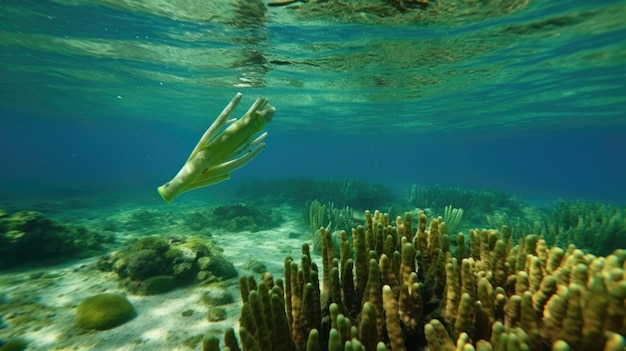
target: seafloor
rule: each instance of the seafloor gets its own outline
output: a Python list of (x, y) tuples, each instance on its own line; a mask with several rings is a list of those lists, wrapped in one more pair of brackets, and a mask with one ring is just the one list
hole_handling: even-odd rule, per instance
[[(119, 285), (119, 280), (115, 273), (104, 273), (96, 269), (97, 256), (84, 259), (75, 259), (55, 265), (30, 264), (26, 267), (15, 267), (0, 272), (0, 311), (1, 321), (0, 338), (7, 339), (20, 336), (30, 342), (29, 350), (180, 350), (199, 349), (198, 343), (208, 330), (223, 332), (226, 327), (238, 325), (240, 305), (238, 279), (204, 286), (190, 286), (176, 289), (159, 295), (145, 296), (127, 295), (137, 311), (137, 317), (122, 326), (110, 330), (85, 332), (73, 327), (77, 304), (86, 297), (105, 292), (112, 292), (128, 295)], [(51, 218), (62, 218), (87, 227), (94, 231), (113, 232), (116, 241), (110, 244), (109, 250), (113, 251), (144, 237), (156, 235), (185, 237), (198, 236), (209, 238), (224, 250), (223, 254), (234, 264), (240, 275), (260, 275), (250, 269), (256, 269), (254, 263), (262, 262), (267, 271), (277, 276), (282, 276), (284, 258), (288, 255), (297, 255), (304, 240), (301, 225), (301, 209), (294, 209), (288, 205), (273, 207), (274, 214), (283, 217), (280, 225), (268, 230), (256, 231), (230, 231), (212, 227), (190, 229), (189, 218), (198, 213), (208, 213), (212, 208), (225, 203), (223, 199), (203, 200), (180, 199), (175, 207), (159, 204), (153, 205), (130, 203), (126, 205), (115, 200), (115, 194), (109, 194), (106, 200), (117, 205), (93, 206), (93, 198), (81, 196), (77, 199), (60, 199), (56, 201), (43, 201), (31, 204), (26, 209), (52, 212)], [(221, 305), (226, 311), (226, 320), (207, 322), (208, 306), (202, 302), (202, 296), (208, 292), (215, 294), (226, 293), (236, 297), (232, 303)], [(23, 206), (13, 203), (7, 206), (17, 209)], [(127, 194), (119, 194), (124, 199), (128, 199)]]
[[(574, 240), (584, 251), (600, 255), (626, 246), (621, 238), (626, 235), (625, 208), (617, 206), (597, 203), (559, 201), (542, 204), (530, 204), (513, 195), (491, 192), (437, 187), (414, 187), (396, 195), (381, 186), (350, 180), (324, 181), (318, 202), (307, 191), (313, 190), (311, 180), (291, 180), (270, 183), (243, 185), (236, 193), (214, 196), (209, 188), (181, 196), (172, 206), (161, 203), (152, 196), (141, 198), (128, 193), (86, 194), (5, 202), (0, 204), (0, 221), (22, 211), (37, 211), (48, 220), (83, 228), (103, 238), (93, 257), (81, 258), (81, 254), (62, 258), (36, 257), (23, 262), (7, 261), (9, 227), (0, 225), (5, 257), (0, 259), (0, 342), (20, 338), (29, 350), (200, 350), (202, 337), (208, 332), (218, 335), (230, 327), (238, 330), (241, 305), (239, 278), (196, 280), (162, 293), (147, 296), (131, 292), (118, 273), (99, 270), (97, 263), (147, 237), (159, 236), (170, 242), (205, 241), (218, 250), (224, 258), (233, 263), (239, 277), (253, 276), (257, 279), (266, 271), (276, 278), (284, 277), (285, 257), (292, 256), (299, 262), (303, 242), (311, 245), (315, 262), (321, 267), (321, 257), (316, 248), (314, 212), (319, 210), (315, 205), (334, 212), (335, 225), (326, 216), (322, 225), (339, 230), (365, 223), (363, 210), (379, 210), (390, 214), (391, 219), (411, 212), (415, 222), (420, 209), (430, 218), (451, 214), (445, 212), (446, 201), (456, 201), (470, 207), (449, 234), (454, 244), (456, 233), (475, 228), (499, 229), (503, 225), (510, 226), (516, 239), (531, 233), (543, 235), (549, 245), (566, 246)], [(137, 316), (123, 325), (103, 331), (83, 331), (75, 326), (76, 307), (84, 298), (105, 292), (124, 294), (136, 308)], [(221, 317), (208, 318), (215, 306), (207, 302), (211, 296), (228, 296), (219, 306)], [(614, 235), (602, 248), (599, 243), (603, 234)], [(336, 221), (348, 227), (340, 228)], [(590, 248), (580, 246), (589, 242)], [(37, 239), (28, 244), (37, 245)]]

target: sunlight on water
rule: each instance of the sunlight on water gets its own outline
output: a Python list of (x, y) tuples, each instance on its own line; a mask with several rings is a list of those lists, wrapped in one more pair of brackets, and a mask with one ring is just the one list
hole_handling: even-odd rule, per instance
[[(277, 119), (276, 125), (283, 133), (326, 125), (347, 133), (371, 130), (383, 117), (390, 133), (396, 130), (428, 131), (479, 128), (483, 126), (518, 127), (525, 125), (555, 125), (559, 116), (568, 114), (571, 127), (615, 123), (625, 102), (624, 63), (626, 59), (626, 7), (623, 1), (610, 1), (595, 5), (573, 1), (556, 3), (546, 1), (432, 2), (427, 6), (412, 5), (405, 7), (390, 2), (374, 5), (369, 1), (296, 3), (283, 7), (269, 7), (259, 1), (177, 1), (57, 0), (52, 2), (12, 1), (1, 4), (0, 44), (4, 46), (1, 91), (5, 98), (4, 109), (36, 114), (43, 113), (71, 118), (79, 117), (136, 119), (149, 118), (193, 124), (206, 118), (205, 110), (219, 108), (238, 90), (254, 89), (253, 94), (268, 95), (290, 118)], [(579, 111), (595, 113), (593, 121), (586, 117)]]

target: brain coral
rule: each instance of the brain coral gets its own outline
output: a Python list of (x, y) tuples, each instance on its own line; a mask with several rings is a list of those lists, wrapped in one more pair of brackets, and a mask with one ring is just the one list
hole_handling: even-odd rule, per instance
[(78, 328), (86, 329), (104, 330), (114, 328), (127, 322), (136, 316), (136, 312), (133, 306), (125, 297), (115, 294), (105, 293), (86, 298), (77, 306), (75, 323)]

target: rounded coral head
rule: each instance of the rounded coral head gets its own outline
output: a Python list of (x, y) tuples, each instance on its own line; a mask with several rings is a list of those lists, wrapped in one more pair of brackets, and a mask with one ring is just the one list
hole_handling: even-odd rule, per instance
[(132, 304), (124, 297), (117, 294), (105, 293), (86, 298), (77, 306), (75, 322), (76, 326), (81, 329), (101, 330), (105, 330), (113, 328), (123, 324), (136, 317), (136, 312)]

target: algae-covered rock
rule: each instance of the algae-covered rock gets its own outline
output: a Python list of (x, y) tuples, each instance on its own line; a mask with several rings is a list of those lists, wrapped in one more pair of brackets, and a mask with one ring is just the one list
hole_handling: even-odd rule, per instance
[(223, 280), (233, 278), (239, 276), (232, 262), (228, 261), (223, 256), (215, 254), (211, 256), (203, 257), (198, 260), (200, 271), (198, 274), (198, 280), (206, 282), (210, 282)]
[(182, 260), (179, 262), (172, 262), (172, 274), (178, 282), (185, 284), (190, 283), (193, 279), (198, 270), (197, 263), (195, 260)]
[(207, 227), (211, 225), (211, 220), (209, 216), (203, 211), (194, 211), (183, 216), (184, 223), (188, 226), (188, 228), (194, 231), (205, 231)]
[(170, 246), (164, 238), (160, 236), (151, 236), (140, 239), (132, 247), (132, 251), (149, 250), (154, 250), (160, 255), (164, 253), (170, 249)]
[(24, 350), (26, 349), (28, 345), (28, 341), (22, 338), (17, 337), (19, 338), (12, 338), (6, 341), (6, 343), (0, 347), (0, 351), (19, 351)]
[(224, 289), (211, 289), (202, 294), (201, 300), (205, 305), (210, 306), (217, 306), (232, 303), (235, 301), (233, 295)]
[(100, 258), (95, 266), (100, 270), (116, 272), (121, 281), (120, 285), (132, 294), (143, 295), (152, 295), (166, 292), (174, 288), (200, 282), (204, 283), (224, 280), (238, 276), (233, 264), (221, 255), (222, 250), (211, 241), (198, 237), (193, 237), (187, 240), (182, 237), (175, 241), (169, 241), (160, 236), (151, 236), (141, 239), (129, 247)]
[(227, 317), (227, 313), (225, 309), (221, 307), (212, 307), (208, 309), (207, 316), (207, 320), (210, 322), (216, 322), (225, 320)]
[(187, 251), (183, 253), (188, 256), (190, 255), (198, 258), (207, 256), (211, 254), (211, 251), (207, 245), (203, 242), (197, 239), (193, 239), (183, 243), (177, 246), (177, 249)]
[(24, 211), (16, 212), (10, 215), (2, 211), (0, 217), (0, 269), (8, 268), (33, 263), (40, 263), (55, 264), (69, 259), (90, 257), (100, 253), (106, 248), (102, 245), (113, 241), (113, 236), (97, 233), (84, 227), (52, 220), (46, 217), (42, 213), (34, 211)]
[(127, 269), (130, 279), (137, 280), (144, 280), (154, 276), (165, 275), (171, 272), (171, 268), (166, 263), (162, 256), (155, 250), (149, 249), (145, 249), (133, 253), (129, 256)]
[(243, 265), (243, 268), (260, 274), (268, 271), (267, 266), (263, 262), (256, 260), (253, 259), (248, 261)]
[(75, 323), (77, 327), (81, 329), (98, 330), (105, 330), (113, 328), (123, 324), (136, 317), (136, 312), (132, 304), (124, 297), (120, 295), (108, 293), (104, 293), (86, 298), (77, 306)]
[(262, 208), (257, 205), (242, 203), (236, 203), (234, 204), (227, 204), (214, 208), (211, 213), (212, 224), (221, 228), (231, 231), (249, 231), (254, 232), (262, 230), (270, 229), (279, 225), (283, 220), (280, 214), (276, 213), (269, 208)]
[(167, 262), (172, 262), (177, 258), (183, 254), (181, 250), (176, 248), (169, 248), (164, 254), (164, 258), (165, 258)]
[(175, 285), (176, 281), (174, 277), (168, 275), (159, 276), (151, 277), (147, 279), (140, 282), (135, 282), (131, 280), (126, 281), (123, 286), (132, 294), (147, 296), (148, 295), (155, 295), (167, 292), (173, 289)]

